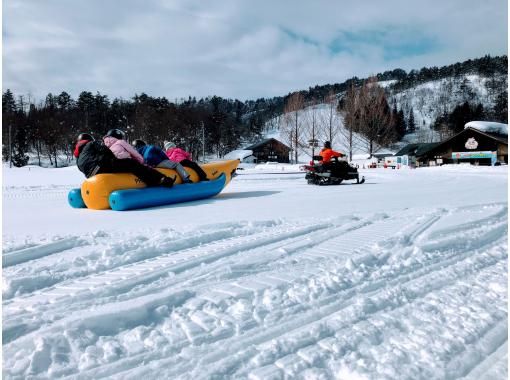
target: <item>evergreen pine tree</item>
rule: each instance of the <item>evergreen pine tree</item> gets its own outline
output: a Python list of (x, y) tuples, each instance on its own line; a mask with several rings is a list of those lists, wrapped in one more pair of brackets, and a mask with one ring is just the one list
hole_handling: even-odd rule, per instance
[(402, 137), (406, 132), (407, 134), (407, 127), (403, 110), (401, 108), (398, 112), (399, 128), (402, 134)]
[(502, 91), (498, 96), (495, 103), (494, 108), (494, 116), (495, 120), (504, 123), (508, 123), (508, 96), (507, 91)]
[(15, 125), (16, 121), (16, 104), (13, 93), (8, 89), (2, 94), (2, 137), (3, 141), (2, 148), (2, 154), (3, 160), (8, 161), (10, 153), (13, 153), (8, 151), (10, 147), (9, 145), (12, 141), (12, 137), (9, 141), (9, 131), (12, 130)]
[(414, 133), (416, 130), (416, 126), (414, 118), (414, 111), (412, 107), (411, 108), (409, 113), (408, 128), (409, 133)]
[(3, 93), (2, 100), (2, 108), (3, 114), (11, 114), (15, 112), (16, 110), (16, 103), (14, 97), (14, 96), (10, 89), (8, 89)]

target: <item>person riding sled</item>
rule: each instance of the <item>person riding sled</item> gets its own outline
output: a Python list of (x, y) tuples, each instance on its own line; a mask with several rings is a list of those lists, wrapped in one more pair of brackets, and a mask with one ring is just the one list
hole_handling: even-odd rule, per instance
[(96, 174), (109, 173), (132, 173), (145, 183), (148, 187), (155, 186), (173, 187), (174, 182), (174, 178), (168, 177), (150, 167), (146, 166), (131, 158), (117, 158), (110, 148), (109, 148), (101, 141), (96, 141), (89, 133), (81, 133), (77, 138), (75, 148), (73, 153), (77, 160), (77, 167), (88, 179)]
[(118, 129), (110, 129), (107, 133), (103, 138), (104, 143), (113, 153), (118, 159), (133, 159), (137, 161), (141, 164), (144, 164), (144, 160), (141, 154), (125, 140), (125, 134), (122, 130)]
[(171, 161), (180, 163), (182, 166), (187, 167), (195, 171), (199, 177), (199, 181), (208, 181), (207, 174), (203, 170), (197, 163), (192, 161), (191, 154), (187, 152), (182, 149), (177, 147), (175, 143), (169, 141), (165, 141), (164, 146), (168, 159)]
[(169, 160), (167, 156), (163, 150), (158, 147), (154, 145), (147, 145), (146, 142), (140, 139), (137, 139), (132, 142), (133, 146), (142, 157), (145, 164), (151, 167), (164, 168), (171, 169), (175, 169), (179, 175), (182, 179), (183, 183), (192, 183), (190, 176), (184, 168), (180, 163)]
[(343, 153), (335, 151), (331, 148), (331, 142), (327, 140), (324, 144), (324, 148), (321, 150), (319, 154), (322, 158), (320, 162), (324, 165), (325, 164), (329, 164), (331, 161), (333, 157), (342, 157), (346, 156)]
[(319, 154), (322, 158), (320, 162), (324, 169), (331, 171), (331, 174), (336, 177), (343, 177), (348, 170), (348, 166), (347, 162), (343, 161), (338, 161), (337, 159), (345, 156), (343, 153), (335, 151), (331, 148), (331, 142), (327, 140), (324, 144), (324, 148), (321, 150)]

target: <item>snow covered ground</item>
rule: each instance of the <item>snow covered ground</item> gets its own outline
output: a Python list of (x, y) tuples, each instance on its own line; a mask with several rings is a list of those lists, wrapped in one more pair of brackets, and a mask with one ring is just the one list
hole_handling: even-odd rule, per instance
[(307, 185), (297, 166), (267, 165), (244, 169), (219, 196), (207, 200), (129, 212), (77, 210), (67, 206), (66, 194), (84, 179), (75, 167), (57, 169), (27, 168), (3, 170), (3, 375), (7, 379), (44, 378), (182, 379), (223, 378), (273, 379), (286, 378), (327, 379), (507, 379), (507, 167), (446, 166), (413, 170), (363, 169), (367, 184), (318, 187)]

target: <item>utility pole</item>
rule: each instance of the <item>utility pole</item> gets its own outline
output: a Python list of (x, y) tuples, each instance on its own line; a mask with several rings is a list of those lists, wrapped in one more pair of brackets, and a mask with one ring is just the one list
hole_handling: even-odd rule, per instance
[(290, 158), (291, 164), (295, 163), (293, 161), (293, 156), (294, 156), (292, 152), (292, 148), (294, 140), (292, 139), (294, 139), (293, 135), (294, 131), (291, 129), (290, 135), (291, 149), (291, 155), (290, 153), (291, 159)]
[(205, 130), (204, 123), (205, 122), (201, 121), (202, 133), (202, 154), (203, 156), (202, 161), (205, 162)]
[(9, 126), (9, 167), (12, 168), (12, 145), (11, 134), (11, 130), (12, 126), (10, 124)]

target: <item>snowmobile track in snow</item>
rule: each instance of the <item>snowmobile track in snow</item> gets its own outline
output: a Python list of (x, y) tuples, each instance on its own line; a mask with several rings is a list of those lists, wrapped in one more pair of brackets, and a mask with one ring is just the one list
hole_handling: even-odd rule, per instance
[[(427, 306), (434, 294), (449, 289), (456, 293), (464, 278), (491, 278), (491, 267), (506, 265), (507, 253), (500, 250), (501, 241), (506, 238), (506, 207), (490, 205), (486, 216), (459, 227), (447, 224), (453, 213), (439, 209), (418, 217), (411, 212), (350, 221), (339, 225), (329, 222), (300, 225), (280, 225), (250, 235), (236, 236), (131, 263), (86, 276), (67, 280), (4, 302), (4, 356), (34, 344), (34, 336), (51, 337), (64, 330), (87, 329), (98, 335), (119, 339), (149, 316), (154, 321), (150, 328), (165, 344), (145, 347), (143, 351), (96, 366), (82, 368), (80, 373), (65, 371), (60, 374), (77, 378), (148, 378), (153, 364), (166, 368), (165, 377), (192, 377), (231, 376), (254, 379), (292, 377), (325, 361), (333, 363), (355, 343), (342, 340), (342, 329), (354, 327), (356, 335), (365, 332), (373, 339), (378, 339), (379, 329), (363, 325), (384, 311), (396, 319), (414, 304)], [(487, 322), (486, 345), (495, 362), (500, 358), (500, 345), (507, 343), (492, 339), (490, 334), (501, 334), (503, 321)], [(477, 368), (464, 368), (450, 374), (464, 376)], [(381, 319), (390, 330), (398, 327), (393, 319)], [(118, 300), (101, 306), (102, 301), (120, 294)], [(342, 277), (345, 270), (354, 274), (347, 282)], [(395, 250), (401, 255), (395, 260), (391, 255)], [(481, 223), (487, 227), (480, 232), (476, 229)], [(185, 361), (190, 356), (200, 359), (193, 362)], [(266, 314), (258, 314), (263, 305)], [(478, 355), (476, 350), (464, 355)], [(38, 259), (27, 254), (25, 259)]]
[(13, 251), (3, 254), (2, 259), (2, 264), (3, 268), (33, 260), (49, 255), (87, 244), (86, 242), (76, 237), (70, 237), (48, 243), (26, 248), (24, 249)]

